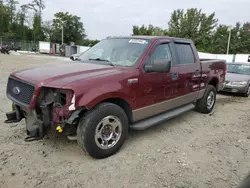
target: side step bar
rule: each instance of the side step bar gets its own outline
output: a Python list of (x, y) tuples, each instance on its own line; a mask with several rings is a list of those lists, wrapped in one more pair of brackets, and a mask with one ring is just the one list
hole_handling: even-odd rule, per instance
[(130, 125), (130, 128), (136, 130), (143, 130), (155, 125), (156, 125), (162, 122), (170, 119), (186, 112), (191, 110), (195, 108), (194, 104), (189, 104), (182, 106), (167, 112), (145, 119)]

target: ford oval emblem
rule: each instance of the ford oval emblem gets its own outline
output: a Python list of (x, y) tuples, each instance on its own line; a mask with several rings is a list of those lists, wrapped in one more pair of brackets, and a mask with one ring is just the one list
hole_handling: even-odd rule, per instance
[(13, 88), (12, 91), (15, 95), (17, 95), (21, 92), (19, 86), (18, 88), (17, 86)]

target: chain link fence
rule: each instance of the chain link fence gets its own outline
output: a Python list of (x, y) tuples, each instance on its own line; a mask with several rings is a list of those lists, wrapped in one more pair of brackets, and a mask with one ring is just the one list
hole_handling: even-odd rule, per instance
[(14, 48), (18, 50), (27, 51), (38, 51), (39, 49), (39, 45), (38, 47), (39, 42), (29, 41), (15, 40), (9, 39), (2, 37), (0, 37), (0, 46), (5, 45), (7, 45)]

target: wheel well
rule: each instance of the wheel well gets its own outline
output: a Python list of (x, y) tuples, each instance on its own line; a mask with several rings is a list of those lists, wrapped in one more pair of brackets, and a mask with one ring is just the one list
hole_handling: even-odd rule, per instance
[(133, 120), (132, 113), (132, 111), (128, 103), (124, 100), (120, 98), (109, 98), (111, 99), (107, 99), (103, 101), (100, 102), (109, 102), (117, 105), (121, 107), (125, 112), (128, 118), (130, 124)]
[(218, 89), (217, 85), (218, 87), (218, 82), (217, 78), (212, 78), (208, 84), (209, 85), (213, 85), (216, 89), (217, 90)]

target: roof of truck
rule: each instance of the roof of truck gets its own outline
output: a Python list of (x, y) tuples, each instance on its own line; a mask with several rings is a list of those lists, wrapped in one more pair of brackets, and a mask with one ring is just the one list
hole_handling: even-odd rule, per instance
[(189, 39), (175, 37), (163, 36), (156, 36), (140, 35), (134, 35), (132, 36), (120, 36), (108, 37), (111, 38), (127, 38), (142, 39), (148, 40), (155, 39), (170, 39), (174, 40), (187, 41), (193, 41)]

